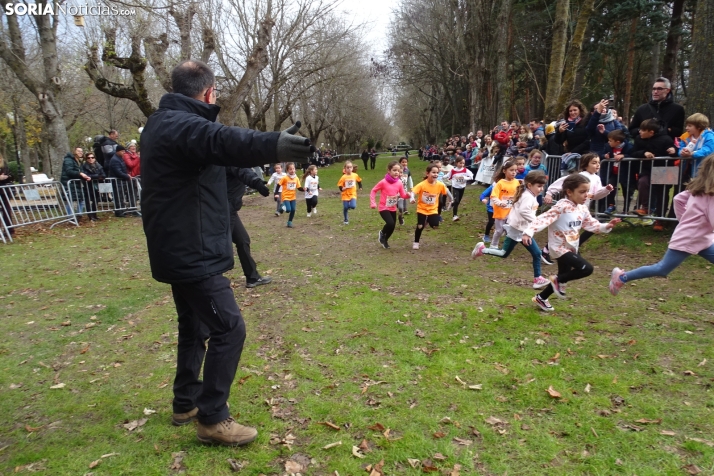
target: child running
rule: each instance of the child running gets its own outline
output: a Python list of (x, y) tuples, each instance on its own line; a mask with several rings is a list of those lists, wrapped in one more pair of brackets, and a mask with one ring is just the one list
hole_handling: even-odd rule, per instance
[(292, 228), (293, 226), (292, 221), (294, 217), (296, 209), (296, 200), (297, 190), (302, 188), (300, 184), (300, 181), (296, 174), (296, 168), (294, 163), (288, 163), (286, 166), (287, 174), (280, 180), (279, 184), (282, 190), (281, 194), (281, 198), (285, 211), (289, 213), (287, 224), (287, 227)]
[(357, 174), (352, 172), (354, 167), (351, 161), (346, 161), (344, 165), (342, 177), (339, 180), (337, 185), (341, 192), (341, 196), (343, 204), (344, 225), (349, 225), (349, 220), (348, 213), (350, 209), (356, 209), (357, 188), (362, 189), (361, 179)]
[(494, 211), (493, 215), (495, 228), (495, 231), (491, 240), (490, 247), (497, 250), (500, 237), (505, 233), (504, 224), (512, 206), (512, 201), (517, 191), (520, 184), (515, 178), (517, 173), (517, 167), (514, 159), (508, 159), (503, 165), (500, 171), (494, 179), (495, 184), (491, 193), (491, 204)]
[[(413, 183), (411, 173), (408, 167), (408, 158), (403, 156), (400, 160), (400, 164), (402, 168), (401, 175), (400, 177), (405, 191), (410, 192), (413, 187)], [(407, 209), (407, 205), (408, 201), (400, 198), (398, 201), (398, 208), (397, 206), (399, 224), (404, 226), (404, 220), (403, 216), (409, 213)]]
[(566, 198), (559, 200), (551, 209), (537, 217), (522, 234), (522, 241), (525, 246), (529, 246), (532, 241), (532, 235), (548, 227), (548, 242), (551, 254), (558, 262), (558, 275), (549, 277), (550, 285), (531, 299), (544, 311), (554, 311), (548, 299), (554, 292), (559, 298), (566, 299), (564, 285), (570, 281), (587, 277), (593, 272), (593, 266), (584, 259), (579, 253), (579, 232), (581, 227), (593, 232), (608, 233), (620, 221), (618, 217), (603, 225), (591, 216), (585, 204), (591, 187), (588, 178), (580, 174), (572, 174), (564, 180), (562, 188)]
[(491, 238), (490, 233), (495, 223), (493, 216), (494, 211), (490, 199), (491, 193), (493, 189), (494, 184), (492, 184), (482, 192), (480, 196), (481, 201), (486, 207), (488, 219), (487, 224), (485, 230), (485, 234), (483, 238), (484, 243), (491, 243)]
[(281, 192), (281, 188), (279, 184), (280, 180), (287, 174), (283, 173), (281, 164), (275, 164), (274, 168), (274, 172), (271, 176), (267, 184), (269, 186), (275, 182), (273, 193), (277, 205), (276, 207), (275, 216), (279, 216), (281, 214), (286, 210), (282, 207)]
[(440, 222), (438, 213), (439, 201), (439, 196), (448, 196), (450, 201), (453, 198), (443, 183), (436, 180), (439, 174), (440, 168), (437, 164), (432, 162), (427, 166), (425, 180), (416, 185), (412, 190), (410, 203), (417, 203), (417, 225), (415, 231), (415, 238), (412, 249), (418, 250), (420, 246), (420, 238), (423, 230), (427, 223), (432, 228), (437, 228)]
[(322, 190), (319, 186), (319, 178), (317, 175), (317, 169), (316, 165), (310, 165), (307, 169), (303, 177), (305, 197), (307, 208), (307, 217), (311, 217), (313, 213), (317, 216), (317, 211), (316, 207), (318, 202), (318, 195), (320, 190)]
[(402, 171), (400, 164), (396, 161), (391, 161), (387, 167), (387, 173), (383, 179), (375, 185), (370, 194), (370, 204), (372, 209), (377, 208), (375, 200), (376, 194), (380, 192), (379, 213), (385, 223), (384, 227), (379, 231), (378, 242), (386, 249), (390, 248), (388, 241), (394, 231), (396, 223), (396, 212), (398, 200), (410, 198), (410, 196), (405, 190), (400, 178)]
[(452, 191), (454, 199), (453, 204), (453, 221), (459, 221), (458, 208), (464, 194), (465, 188), (469, 181), (473, 179), (473, 173), (465, 167), (465, 160), (462, 156), (458, 156), (455, 160), (455, 166), (448, 172), (448, 177), (452, 185)]
[(714, 209), (714, 153), (704, 159), (699, 166), (697, 175), (687, 186), (686, 190), (676, 195), (673, 200), (674, 211), (679, 222), (673, 233), (666, 251), (661, 261), (653, 265), (645, 266), (629, 271), (625, 271), (615, 266), (612, 272), (609, 288), (612, 295), (617, 295), (625, 283), (636, 280), (655, 276), (666, 277), (686, 259), (691, 255), (697, 254), (711, 263), (714, 263)]
[(486, 248), (483, 242), (477, 243), (472, 253), (472, 259), (487, 254), (507, 258), (520, 241), (532, 255), (534, 276), (533, 289), (541, 289), (550, 284), (549, 280), (541, 276), (541, 252), (535, 240), (530, 240), (530, 244), (526, 245), (522, 240), (523, 231), (536, 219), (536, 212), (538, 208), (538, 203), (537, 199), (547, 181), (547, 176), (541, 171), (532, 171), (524, 179), (524, 184), (519, 187), (513, 200), (513, 205), (509, 213), (505, 229), (507, 234), (502, 250)]

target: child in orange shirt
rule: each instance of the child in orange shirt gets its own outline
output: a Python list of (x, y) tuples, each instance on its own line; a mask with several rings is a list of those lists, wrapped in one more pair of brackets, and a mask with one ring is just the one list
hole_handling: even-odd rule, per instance
[(296, 174), (296, 168), (294, 163), (288, 163), (286, 167), (287, 175), (282, 178), (278, 183), (281, 188), (281, 199), (282, 203), (289, 215), (287, 223), (287, 227), (292, 228), (293, 226), (292, 221), (294, 217), (296, 209), (296, 190), (302, 190), (299, 178)]
[(503, 165), (500, 171), (494, 178), (495, 184), (491, 193), (491, 203), (494, 211), (493, 212), (495, 231), (492, 237), (490, 248), (498, 249), (498, 243), (501, 237), (504, 233), (504, 226), (512, 205), (514, 197), (520, 184), (516, 177), (518, 171), (516, 163), (514, 159), (509, 159)]
[(351, 161), (346, 161), (343, 170), (343, 175), (338, 182), (338, 186), (341, 192), (341, 196), (343, 204), (344, 225), (349, 225), (348, 211), (356, 208), (357, 186), (362, 189), (361, 179), (357, 174), (352, 172), (354, 167)]
[(417, 203), (417, 224), (415, 232), (415, 239), (413, 245), (413, 250), (418, 250), (420, 238), (423, 230), (427, 223), (433, 228), (437, 228), (440, 222), (439, 209), (439, 198), (442, 196), (447, 196), (450, 203), (453, 199), (451, 194), (443, 183), (437, 180), (440, 170), (440, 166), (435, 163), (430, 163), (426, 169), (426, 173), (425, 180), (413, 187), (411, 194), (411, 203)]

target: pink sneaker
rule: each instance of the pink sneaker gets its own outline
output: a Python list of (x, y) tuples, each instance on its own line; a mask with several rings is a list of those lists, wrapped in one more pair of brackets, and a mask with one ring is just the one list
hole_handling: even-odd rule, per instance
[(612, 271), (609, 286), (610, 293), (614, 296), (616, 296), (625, 283), (619, 278), (626, 272), (616, 267)]
[(554, 275), (549, 277), (549, 281), (552, 286), (552, 288), (557, 297), (561, 299), (566, 299), (566, 293), (564, 289), (563, 290), (563, 285), (560, 284), (558, 280), (557, 275)]
[(485, 244), (482, 242), (478, 242), (475, 247), (472, 251), (471, 256), (472, 260), (483, 255), (484, 254)]
[(542, 276), (538, 276), (540, 277), (534, 278), (533, 284), (533, 288), (536, 289), (542, 289), (549, 285), (550, 281)]

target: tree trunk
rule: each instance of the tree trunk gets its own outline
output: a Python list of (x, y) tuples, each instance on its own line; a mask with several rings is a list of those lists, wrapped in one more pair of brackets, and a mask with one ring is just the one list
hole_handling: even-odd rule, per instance
[(712, 119), (714, 115), (714, 62), (711, 58), (711, 54), (714, 49), (714, 0), (698, 0), (692, 34), (692, 52), (690, 62), (689, 90), (687, 98), (689, 113), (699, 112)]
[(677, 55), (680, 47), (682, 35), (682, 16), (685, 0), (674, 0), (672, 7), (672, 15), (666, 43), (662, 71), (662, 75), (670, 80), (673, 85), (672, 92), (675, 93), (677, 88), (673, 86), (678, 82), (678, 60)]
[[(577, 73), (579, 68), (585, 34), (587, 26), (593, 11), (595, 0), (584, 0), (580, 10), (568, 53), (564, 66), (565, 70), (557, 102), (555, 112), (560, 111), (564, 109), (566, 104), (572, 97)], [(553, 117), (552, 115), (545, 117)]]
[(25, 127), (25, 117), (19, 102), (13, 97), (13, 107), (14, 111), (16, 149), (19, 153), (22, 173), (24, 180), (19, 180), (22, 178), (17, 176), (19, 183), (26, 183), (31, 182), (31, 167)]
[(650, 78), (650, 82), (654, 83), (656, 78), (660, 77), (660, 59), (661, 43), (657, 42), (653, 44), (651, 51), (651, 59)]
[(636, 17), (631, 20), (629, 35), (629, 40), (627, 52), (627, 66), (625, 84), (625, 89), (623, 113), (623, 117), (628, 124), (631, 116), (630, 106), (631, 108), (632, 85), (635, 56), (635, 37), (638, 20), (638, 18)]
[(552, 29), (553, 35), (550, 60), (546, 85), (546, 92), (544, 117), (548, 118), (552, 118), (556, 117), (559, 111), (558, 106), (558, 98), (560, 94), (562, 83), (562, 78), (567, 42), (567, 27), (569, 18), (570, 0), (557, 0), (556, 7), (556, 13)]

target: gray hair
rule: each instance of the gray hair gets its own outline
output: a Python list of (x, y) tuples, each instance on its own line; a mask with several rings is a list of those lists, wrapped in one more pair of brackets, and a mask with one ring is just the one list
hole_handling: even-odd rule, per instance
[(670, 80), (664, 77), (660, 77), (656, 79), (655, 82), (659, 82), (664, 83), (664, 84), (667, 89), (671, 89), (671, 84)]

